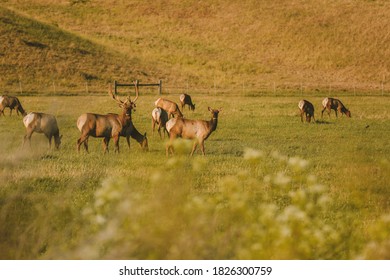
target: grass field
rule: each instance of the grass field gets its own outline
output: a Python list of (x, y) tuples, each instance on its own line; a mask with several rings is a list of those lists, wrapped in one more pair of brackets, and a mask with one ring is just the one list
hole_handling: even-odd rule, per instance
[[(49, 150), (47, 140), (41, 135), (33, 134), (31, 147), (21, 147), (25, 130), (19, 115), (0, 117), (0, 259), (390, 259), (390, 220), (389, 216), (390, 150), (389, 45), (390, 1), (350, 1), (332, 0), (310, 1), (225, 1), (164, 0), (148, 1), (4, 0), (0, 5), (0, 93), (18, 95), (26, 110), (50, 113), (57, 117), (63, 139), (60, 150)], [(144, 153), (133, 140), (129, 151), (123, 138), (120, 153), (103, 154), (102, 139), (89, 139), (90, 153), (76, 152), (76, 142), (79, 136), (75, 120), (84, 112), (108, 113), (121, 111), (106, 93), (107, 85), (113, 81), (128, 82), (137, 79), (143, 84), (163, 80), (163, 94), (178, 102), (178, 94), (188, 90), (197, 106), (196, 112), (183, 112), (187, 118), (210, 119), (207, 107), (222, 108), (217, 129), (206, 142), (206, 156), (187, 157), (189, 143), (181, 140), (175, 143), (177, 154), (173, 157), (165, 157), (165, 142), (151, 132), (151, 112), (157, 99), (156, 90), (142, 88), (133, 122), (140, 132), (147, 132), (150, 151)], [(352, 118), (320, 116), (321, 100), (328, 95), (340, 98), (352, 113)], [(315, 105), (317, 123), (301, 123), (297, 104), (304, 97)]]
[[(217, 129), (206, 142), (206, 157), (201, 157), (199, 151), (192, 159), (179, 152), (188, 149), (186, 142), (177, 143), (177, 156), (165, 157), (165, 141), (152, 134), (150, 115), (157, 95), (144, 95), (139, 98), (133, 120), (139, 132), (147, 132), (150, 152), (142, 152), (138, 144), (132, 140), (130, 152), (122, 137), (120, 154), (113, 153), (113, 142), (109, 154), (103, 155), (101, 139), (90, 139), (90, 153), (76, 152), (76, 143), (79, 133), (75, 125), (78, 116), (85, 112), (107, 113), (121, 111), (108, 96), (25, 96), (19, 97), (27, 111), (40, 111), (56, 114), (63, 139), (60, 150), (49, 151), (47, 141), (42, 135), (33, 134), (31, 149), (21, 146), (25, 131), (20, 116), (0, 116), (0, 151), (2, 155), (0, 179), (0, 259), (257, 259), (322, 259), (389, 258), (389, 218), (384, 214), (389, 213), (390, 151), (390, 100), (388, 96), (355, 95), (347, 93), (337, 94), (352, 113), (352, 118), (320, 116), (320, 101), (328, 94), (319, 92), (306, 96), (316, 107), (316, 123), (301, 123), (297, 105), (302, 96), (301, 92), (275, 95), (268, 94), (244, 96), (192, 94), (197, 107), (195, 112), (183, 111), (186, 118), (209, 119), (208, 106), (222, 108)], [(178, 101), (178, 95), (169, 95), (170, 99)]]

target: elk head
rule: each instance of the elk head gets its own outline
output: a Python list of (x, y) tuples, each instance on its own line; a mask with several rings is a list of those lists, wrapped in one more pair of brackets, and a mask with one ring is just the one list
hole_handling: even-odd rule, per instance
[(132, 110), (135, 111), (136, 104), (136, 100), (137, 100), (139, 96), (138, 85), (136, 82), (134, 82), (136, 94), (135, 98), (132, 100), (131, 101), (130, 94), (123, 102), (117, 95), (112, 92), (112, 88), (110, 84), (109, 94), (118, 104), (120, 108), (122, 108), (126, 116), (131, 116), (131, 112)]

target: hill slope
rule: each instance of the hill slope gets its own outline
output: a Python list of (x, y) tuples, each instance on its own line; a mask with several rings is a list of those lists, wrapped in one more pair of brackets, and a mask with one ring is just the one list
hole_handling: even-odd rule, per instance
[[(390, 2), (381, 0), (373, 1), (350, 1), (332, 0), (310, 1), (302, 0), (286, 1), (243, 1), (233, 0), (199, 1), (157, 0), (152, 3), (145, 1), (77, 1), (61, 0), (57, 1), (43, 0), (31, 2), (26, 0), (8, 0), (5, 5), (48, 24), (84, 37), (109, 49), (120, 53), (142, 71), (149, 73), (151, 79), (162, 78), (168, 84), (189, 84), (211, 87), (215, 84), (222, 87), (255, 87), (268, 82), (297, 84), (306, 83), (357, 86), (378, 85), (386, 82), (390, 73), (390, 36), (388, 29), (390, 22)], [(91, 55), (97, 60), (98, 55)]]
[(123, 55), (110, 51), (106, 48), (81, 37), (62, 30), (52, 25), (48, 25), (25, 17), (0, 7), (0, 84), (4, 92), (11, 91), (21, 87), (24, 92), (42, 91), (43, 87), (51, 91), (55, 90), (68, 92), (78, 90), (88, 82), (101, 90), (106, 88), (107, 83), (111, 80), (138, 77), (146, 75), (146, 72), (140, 73), (133, 64), (125, 59)]

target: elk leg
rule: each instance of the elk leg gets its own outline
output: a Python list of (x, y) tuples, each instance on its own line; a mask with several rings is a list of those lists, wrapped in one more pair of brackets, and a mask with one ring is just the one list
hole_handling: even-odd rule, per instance
[(51, 149), (52, 140), (52, 136), (47, 136), (46, 134), (47, 139), (48, 137), (49, 143), (49, 149)]
[(200, 144), (200, 146), (203, 156), (205, 155), (205, 151), (204, 142), (203, 140)]
[(81, 144), (85, 143), (84, 144), (84, 146), (87, 153), (88, 153), (88, 136), (81, 136), (77, 141), (77, 146), (78, 152), (80, 152), (80, 148)]
[(108, 147), (110, 139), (110, 137), (105, 137), (103, 140), (103, 145), (104, 153), (108, 153), (109, 151)]
[(161, 123), (159, 123), (158, 127), (158, 131), (160, 138), (161, 139), (162, 139), (161, 130)]
[(24, 137), (23, 146), (21, 147), (24, 147), (26, 141), (30, 142), (29, 143), (30, 149), (31, 147), (31, 141), (32, 131), (30, 132), (29, 130)]
[(190, 155), (192, 156), (194, 153), (198, 144), (198, 143), (199, 142), (195, 141)]
[(331, 114), (331, 108), (326, 108), (329, 118), (330, 118)]
[(168, 146), (167, 150), (166, 155), (169, 156), (169, 150), (173, 156), (174, 154), (174, 149), (171, 143), (169, 143)]
[(115, 149), (114, 151), (118, 153), (119, 153), (119, 136), (120, 135), (116, 136), (113, 137)]
[(126, 139), (128, 145), (129, 150), (130, 148), (130, 135), (128, 135), (127, 134)]
[(152, 119), (152, 134), (154, 137), (155, 125), (155, 121), (156, 120)]
[(173, 146), (172, 144), (174, 139), (171, 139), (167, 142), (166, 147), (166, 156), (169, 156), (169, 152), (171, 152), (172, 155), (174, 155), (174, 151)]

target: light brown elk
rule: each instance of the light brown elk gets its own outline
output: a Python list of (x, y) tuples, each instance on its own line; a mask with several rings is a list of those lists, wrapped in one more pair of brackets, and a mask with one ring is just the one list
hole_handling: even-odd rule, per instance
[(28, 141), (31, 147), (31, 137), (33, 132), (42, 133), (48, 138), (49, 142), (49, 147), (51, 148), (52, 139), (54, 136), (55, 147), (58, 149), (61, 143), (62, 135), (60, 137), (58, 125), (56, 119), (53, 115), (42, 113), (36, 112), (32, 112), (28, 114), (23, 118), (24, 125), (26, 128), (26, 135), (24, 136), (23, 147), (26, 141)]
[(19, 111), (24, 117), (26, 114), (26, 113), (21, 104), (18, 98), (13, 96), (3, 95), (4, 96), (0, 96), (0, 115), (2, 114), (4, 117), (4, 109), (8, 107), (9, 109), (10, 107), (10, 117), (12, 114), (12, 110), (16, 109), (17, 115), (19, 115)]
[(156, 124), (158, 125), (157, 129), (160, 136), (161, 139), (162, 137), (161, 132), (161, 128), (163, 131), (163, 135), (165, 138), (165, 133), (169, 134), (168, 133), (166, 129), (166, 124), (168, 120), (168, 115), (166, 111), (164, 109), (160, 108), (154, 108), (152, 112), (152, 130), (154, 135), (154, 132)]
[(185, 105), (188, 105), (189, 109), (193, 111), (195, 110), (195, 104), (193, 104), (192, 100), (190, 95), (183, 93), (185, 94), (181, 94), (179, 100), (180, 98), (181, 108), (183, 112)]
[(208, 109), (211, 113), (212, 117), (210, 121), (200, 120), (190, 120), (182, 118), (173, 118), (168, 121), (166, 126), (168, 131), (170, 135), (170, 139), (166, 146), (166, 155), (169, 156), (169, 151), (173, 154), (174, 152), (172, 144), (174, 139), (178, 137), (185, 139), (195, 139), (192, 149), (191, 153), (191, 157), (199, 144), (202, 154), (205, 155), (204, 141), (209, 137), (212, 132), (216, 130), (218, 122), (218, 115), (221, 109), (218, 110), (208, 107)]
[(139, 96), (137, 84), (135, 82), (136, 96), (132, 101), (129, 95), (125, 101), (120, 100), (116, 95), (112, 93), (111, 87), (110, 86), (109, 94), (118, 104), (122, 111), (121, 115), (115, 114), (108, 114), (104, 115), (92, 113), (85, 113), (80, 116), (77, 121), (77, 126), (81, 134), (80, 138), (77, 141), (77, 148), (80, 152), (80, 146), (84, 144), (85, 149), (88, 153), (88, 140), (90, 136), (97, 138), (103, 138), (103, 148), (105, 153), (108, 152), (108, 145), (111, 138), (113, 138), (115, 147), (114, 148), (116, 152), (119, 152), (119, 136), (126, 136), (126, 131), (132, 124), (131, 114), (136, 105), (135, 103)]
[(314, 111), (314, 107), (312, 103), (306, 100), (300, 100), (298, 104), (298, 108), (300, 109), (301, 122), (303, 122), (303, 117), (305, 114), (306, 122), (310, 123), (312, 117), (315, 122)]
[(340, 114), (344, 114), (348, 117), (351, 117), (351, 113), (342, 103), (339, 99), (332, 98), (326, 97), (322, 102), (323, 109), (321, 113), (321, 117), (323, 117), (323, 114), (326, 109), (330, 118), (331, 109), (332, 110), (334, 110), (337, 118), (338, 116), (338, 112), (342, 113)]
[(179, 117), (183, 117), (183, 115), (180, 110), (178, 106), (175, 102), (163, 98), (159, 98), (155, 101), (155, 105), (156, 107), (164, 109), (168, 114), (168, 116)]

